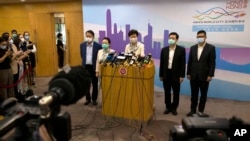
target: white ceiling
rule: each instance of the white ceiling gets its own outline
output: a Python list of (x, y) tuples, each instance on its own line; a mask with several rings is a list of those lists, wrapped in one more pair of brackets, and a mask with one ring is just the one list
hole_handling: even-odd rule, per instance
[(23, 2), (20, 0), (0, 0), (0, 4), (6, 4), (21, 3), (27, 3), (42, 2), (52, 2), (67, 1), (77, 1), (75, 0), (27, 0), (24, 2)]

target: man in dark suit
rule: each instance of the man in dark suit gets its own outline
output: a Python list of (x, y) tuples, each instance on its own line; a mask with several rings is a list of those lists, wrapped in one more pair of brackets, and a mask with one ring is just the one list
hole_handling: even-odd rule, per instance
[[(173, 115), (177, 115), (177, 108), (179, 104), (180, 85), (183, 81), (185, 76), (185, 48), (180, 46), (176, 44), (178, 40), (179, 36), (176, 32), (173, 32), (169, 34), (169, 41), (168, 39), (169, 46), (165, 47), (161, 50), (160, 63), (159, 74), (160, 80), (164, 82), (163, 83), (165, 94), (165, 99), (166, 109), (163, 114), (167, 114), (171, 111)], [(173, 91), (173, 101), (171, 104), (171, 87)]]
[[(202, 30), (201, 30), (197, 32), (197, 44), (193, 45), (190, 49), (190, 50), (187, 69), (187, 77), (190, 81), (191, 91), (191, 110), (187, 115), (187, 116), (191, 116), (196, 113), (197, 104), (198, 106), (198, 115), (201, 116), (205, 116), (207, 115), (203, 113), (204, 111), (207, 98), (207, 93), (209, 85), (209, 83), (214, 75), (215, 67), (215, 61), (216, 57), (215, 48), (214, 46), (206, 42), (206, 31)], [(198, 105), (199, 90), (201, 95), (200, 96), (199, 105)]]
[(91, 99), (93, 104), (93, 105), (97, 105), (98, 87), (98, 79), (95, 74), (96, 64), (97, 57), (98, 51), (102, 48), (100, 44), (94, 41), (94, 33), (92, 30), (88, 30), (85, 34), (85, 42), (84, 42), (80, 44), (80, 50), (82, 61), (82, 66), (87, 69), (91, 76), (92, 80), (92, 100), (91, 98), (90, 91), (86, 96), (86, 103), (85, 101), (84, 105), (87, 105), (91, 103)]

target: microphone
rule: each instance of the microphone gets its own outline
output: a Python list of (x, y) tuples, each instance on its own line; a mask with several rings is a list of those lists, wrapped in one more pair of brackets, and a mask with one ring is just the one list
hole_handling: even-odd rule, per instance
[(119, 53), (115, 53), (112, 58), (111, 61), (111, 65), (112, 65), (116, 62), (118, 54)]
[(110, 52), (112, 53), (109, 53), (105, 60), (102, 62), (99, 63), (103, 63), (105, 65), (109, 62), (110, 62), (113, 57), (114, 53), (115, 52)]
[(129, 63), (131, 65), (135, 63), (137, 59), (138, 58), (134, 55), (133, 55)]
[(151, 57), (152, 57), (151, 53), (147, 53), (149, 54), (145, 57), (144, 62), (144, 64), (149, 64), (150, 60), (151, 62)]
[(109, 53), (106, 59), (102, 61), (100, 61), (100, 65), (102, 62), (105, 66), (112, 58), (113, 54)]
[(126, 59), (126, 57), (124, 53), (125, 52), (120, 52), (118, 56), (117, 57), (116, 61), (114, 62), (118, 65), (123, 64)]
[(126, 55), (127, 57), (126, 56), (127, 59), (127, 63), (130, 63), (131, 59), (132, 59), (133, 53), (130, 53)]
[(137, 61), (141, 67), (142, 65), (143, 67), (144, 61), (146, 57), (143, 56), (143, 57), (139, 55), (137, 59)]
[(68, 105), (72, 104), (76, 102), (81, 98), (86, 95), (86, 94), (90, 89), (91, 79), (90, 75), (86, 69), (85, 69), (81, 66), (69, 67), (71, 66), (64, 66), (62, 71), (53, 77), (49, 83), (49, 89), (45, 96), (39, 100), (39, 104), (42, 105), (46, 105), (55, 104), (60, 105), (60, 104), (64, 105)]

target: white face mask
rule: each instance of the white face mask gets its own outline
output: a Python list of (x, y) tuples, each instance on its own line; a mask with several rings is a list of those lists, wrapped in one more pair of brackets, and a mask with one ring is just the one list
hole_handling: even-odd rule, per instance
[(93, 39), (88, 37), (87, 38), (86, 36), (85, 41), (89, 43), (93, 41)]
[(13, 44), (13, 40), (12, 39), (8, 41), (10, 42), (8, 43)]
[(137, 38), (130, 38), (130, 43), (134, 44), (137, 43)]
[(24, 42), (26, 40), (23, 38), (21, 38), (21, 41)]
[(8, 47), (5, 45), (1, 45), (0, 48), (2, 49), (6, 49)]

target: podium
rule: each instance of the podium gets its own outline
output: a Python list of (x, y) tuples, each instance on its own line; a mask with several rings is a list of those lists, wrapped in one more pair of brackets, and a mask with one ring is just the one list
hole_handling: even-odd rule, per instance
[(103, 115), (107, 116), (123, 118), (135, 120), (147, 121), (151, 118), (153, 114), (154, 92), (154, 81), (155, 67), (152, 61), (150, 63), (144, 66), (140, 66), (134, 65), (131, 66), (127, 65), (101, 65), (101, 73), (102, 105), (102, 111)]

